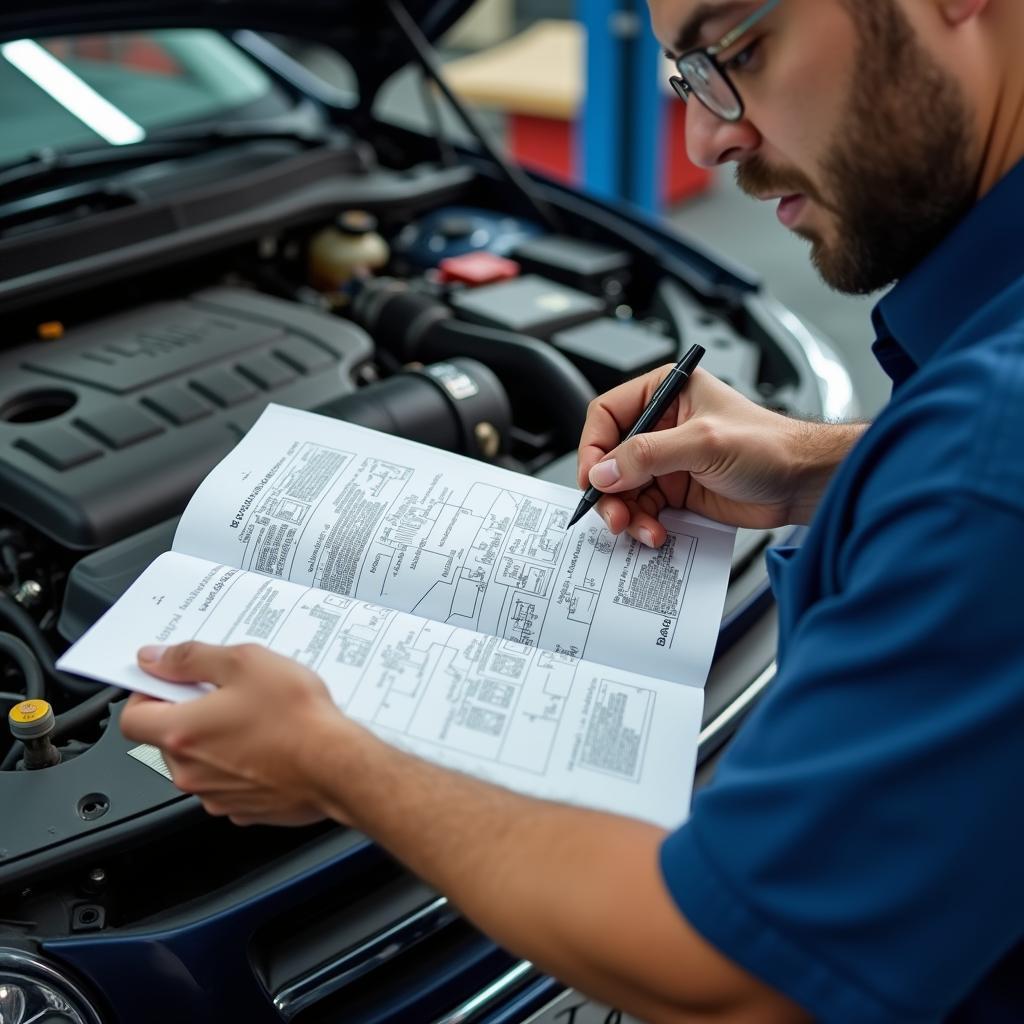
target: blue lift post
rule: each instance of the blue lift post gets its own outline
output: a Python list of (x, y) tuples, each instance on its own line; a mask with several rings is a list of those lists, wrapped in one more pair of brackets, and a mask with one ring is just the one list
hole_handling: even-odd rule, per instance
[(609, 199), (625, 199), (648, 213), (657, 214), (662, 207), (665, 134), (666, 128), (665, 98), (658, 84), (658, 65), (662, 58), (660, 48), (650, 29), (646, 0), (577, 0), (576, 14), (586, 33), (586, 73), (583, 105), (578, 142), (579, 177), (588, 191)]

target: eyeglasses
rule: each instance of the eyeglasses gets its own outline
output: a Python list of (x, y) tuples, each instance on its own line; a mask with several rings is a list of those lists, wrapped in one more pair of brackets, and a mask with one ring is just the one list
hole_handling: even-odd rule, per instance
[(780, 0), (768, 0), (714, 44), (688, 51), (675, 60), (679, 75), (670, 78), (670, 83), (681, 100), (687, 103), (692, 92), (711, 113), (728, 122), (737, 122), (743, 118), (744, 105), (739, 93), (717, 57), (731, 48), (764, 17), (779, 4)]

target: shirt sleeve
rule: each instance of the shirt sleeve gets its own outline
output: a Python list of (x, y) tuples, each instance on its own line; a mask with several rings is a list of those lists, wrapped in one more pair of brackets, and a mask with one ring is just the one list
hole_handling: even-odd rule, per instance
[(663, 843), (660, 862), (668, 889), (688, 921), (727, 956), (825, 1021), (927, 1022), (945, 1017), (1024, 934), (1024, 821), (1020, 812), (1020, 777), (1024, 744), (1024, 647), (1019, 598), (1013, 598), (1024, 560), (1024, 525), (1013, 511), (970, 495), (939, 493), (883, 510), (852, 532), (843, 548), (841, 593), (813, 604), (788, 639), (785, 661), (771, 690), (741, 729), (706, 789), (696, 797), (690, 821)]

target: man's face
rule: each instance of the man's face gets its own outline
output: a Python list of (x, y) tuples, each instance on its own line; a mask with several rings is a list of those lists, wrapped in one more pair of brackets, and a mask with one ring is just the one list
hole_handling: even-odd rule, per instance
[[(760, 199), (779, 200), (779, 221), (812, 243), (812, 260), (827, 284), (843, 292), (866, 294), (906, 275), (934, 248), (972, 205), (977, 196), (969, 107), (957, 80), (933, 59), (896, 0), (784, 0), (720, 59), (747, 107), (742, 121), (732, 124), (719, 120), (691, 96), (687, 121), (687, 144), (691, 159), (705, 167), (735, 161), (739, 186)], [(712, 45), (760, 5), (756, 0), (650, 0), (655, 32), (668, 51), (677, 55), (686, 44), (680, 32), (700, 14), (700, 33), (690, 46)]]

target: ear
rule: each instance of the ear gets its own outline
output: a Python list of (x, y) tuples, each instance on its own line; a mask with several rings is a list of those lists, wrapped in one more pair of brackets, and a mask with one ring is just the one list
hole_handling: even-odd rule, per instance
[(936, 6), (946, 23), (952, 27), (960, 25), (978, 16), (988, 8), (991, 0), (936, 0)]

